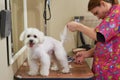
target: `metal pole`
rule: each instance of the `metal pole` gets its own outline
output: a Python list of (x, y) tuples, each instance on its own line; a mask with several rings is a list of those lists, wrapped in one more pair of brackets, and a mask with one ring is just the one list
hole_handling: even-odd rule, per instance
[(24, 30), (27, 29), (28, 25), (27, 21), (28, 23), (27, 18), (27, 0), (23, 0), (23, 6), (24, 18)]

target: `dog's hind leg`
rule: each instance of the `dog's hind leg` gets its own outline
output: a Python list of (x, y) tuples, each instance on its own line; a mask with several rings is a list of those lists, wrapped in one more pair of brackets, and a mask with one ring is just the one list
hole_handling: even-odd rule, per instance
[(49, 75), (50, 63), (50, 56), (46, 53), (42, 53), (42, 56), (40, 62), (41, 60), (41, 62), (40, 74), (43, 76), (48, 76)]
[(62, 70), (63, 73), (69, 73), (69, 67), (68, 63), (67, 56), (66, 52), (62, 46), (58, 46), (60, 47), (56, 47), (55, 51), (55, 55), (56, 57), (63, 69)]
[(51, 66), (51, 70), (56, 71), (60, 69), (59, 66), (59, 65), (58, 61), (54, 55), (54, 53), (51, 57), (51, 61), (52, 59), (51, 64), (52, 62)]

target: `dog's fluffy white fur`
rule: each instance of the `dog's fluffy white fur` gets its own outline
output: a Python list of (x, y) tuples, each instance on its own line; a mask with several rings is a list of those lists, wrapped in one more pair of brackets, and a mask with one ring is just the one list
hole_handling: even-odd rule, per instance
[[(67, 59), (67, 55), (62, 43), (64, 42), (62, 42), (57, 40), (51, 37), (47, 36), (44, 35), (44, 33), (35, 28), (29, 28), (27, 29), (21, 33), (20, 38), (21, 41), (24, 41), (25, 45), (27, 45), (28, 51), (29, 51), (28, 56), (28, 62), (30, 70), (29, 70), (28, 74), (31, 75), (36, 75), (38, 74), (39, 66), (37, 61), (39, 60), (41, 65), (40, 66), (40, 74), (43, 76), (48, 76), (49, 74), (49, 72), (50, 66), (52, 70), (57, 70), (61, 67), (58, 66), (58, 61), (59, 63), (60, 64), (62, 68), (60, 69), (62, 69), (61, 72), (64, 73), (69, 73), (69, 68)], [(52, 66), (51, 65), (51, 61), (54, 60), (54, 62)], [(57, 67), (56, 65), (57, 63)]]

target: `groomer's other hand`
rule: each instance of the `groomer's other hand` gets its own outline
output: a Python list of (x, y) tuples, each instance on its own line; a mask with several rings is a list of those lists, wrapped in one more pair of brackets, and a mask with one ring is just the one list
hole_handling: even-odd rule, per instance
[(87, 53), (87, 51), (81, 51), (77, 52), (74, 58), (75, 58), (75, 63), (80, 64), (82, 64), (85, 60)]
[(68, 23), (67, 24), (67, 28), (71, 31), (73, 32), (78, 30), (79, 24), (78, 22), (72, 21)]

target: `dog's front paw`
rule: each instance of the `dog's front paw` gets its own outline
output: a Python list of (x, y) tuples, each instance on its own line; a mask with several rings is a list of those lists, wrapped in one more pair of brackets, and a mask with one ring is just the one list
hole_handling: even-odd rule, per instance
[(38, 73), (34, 71), (29, 71), (28, 74), (32, 76), (39, 74)]
[(43, 70), (41, 70), (40, 73), (42, 76), (48, 76), (49, 75), (49, 71)]
[(70, 72), (69, 68), (64, 69), (66, 68), (64, 68), (62, 71), (62, 73), (69, 73)]

